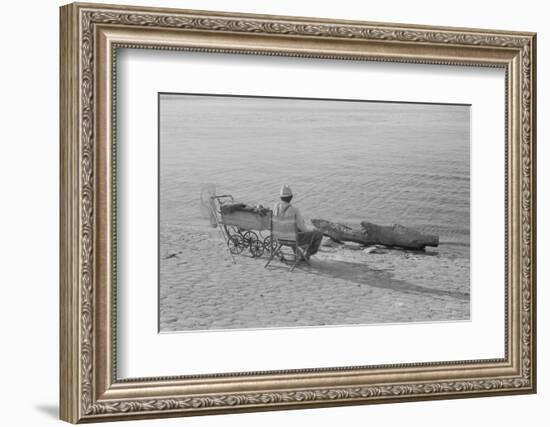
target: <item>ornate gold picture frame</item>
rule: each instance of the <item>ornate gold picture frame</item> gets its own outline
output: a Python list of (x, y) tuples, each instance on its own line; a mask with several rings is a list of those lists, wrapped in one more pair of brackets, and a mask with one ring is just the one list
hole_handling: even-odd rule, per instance
[[(75, 3), (61, 7), (60, 118), (61, 151), (60, 288), (60, 418), (71, 423), (298, 408), (529, 393), (536, 392), (536, 211), (535, 128), (536, 36), (532, 33), (359, 22)], [(116, 290), (117, 246), (116, 221), (116, 61), (118, 48), (182, 51), (365, 61), (495, 67), (505, 69), (505, 152), (505, 255), (505, 327), (504, 358), (499, 359), (370, 366), (344, 366), (280, 371), (229, 373), (174, 377), (119, 379), (117, 375)]]

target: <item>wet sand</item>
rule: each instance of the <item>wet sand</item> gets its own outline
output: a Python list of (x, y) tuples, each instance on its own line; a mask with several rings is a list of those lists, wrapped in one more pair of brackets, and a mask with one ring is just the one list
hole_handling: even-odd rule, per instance
[(311, 258), (311, 267), (302, 262), (291, 274), (288, 270), (289, 266), (275, 259), (268, 268), (264, 268), (267, 257), (253, 258), (245, 252), (235, 257), (234, 263), (217, 229), (200, 226), (164, 227), (162, 238), (164, 243), (161, 248), (160, 325), (161, 332), (254, 328), (295, 327), (308, 326), (468, 320), (470, 316), (469, 285), (464, 292), (464, 284), (469, 282), (469, 258), (441, 256), (438, 249), (422, 252), (396, 250), (379, 247), (364, 248), (350, 245), (336, 245), (325, 237), (319, 252)]

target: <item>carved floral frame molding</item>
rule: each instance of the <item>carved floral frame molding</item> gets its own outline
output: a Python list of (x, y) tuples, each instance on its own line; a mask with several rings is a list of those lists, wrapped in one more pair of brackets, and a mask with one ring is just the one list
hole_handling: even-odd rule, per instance
[[(535, 199), (535, 33), (526, 33), (343, 21), (85, 4), (71, 4), (61, 8), (61, 245), (61, 345), (61, 419), (76, 422), (322, 406), (477, 396), (507, 393), (532, 393), (536, 390), (535, 289)], [(116, 200), (114, 138), (116, 126), (116, 49), (121, 47), (163, 49), (358, 60), (505, 67), (507, 76), (506, 181), (506, 357), (501, 360), (468, 361), (373, 367), (351, 367), (207, 376), (192, 378), (155, 378), (118, 381), (116, 377)], [(203, 386), (200, 393), (192, 388), (197, 384)], [(193, 37), (181, 43), (176, 38)], [(273, 382), (259, 386), (267, 378)]]

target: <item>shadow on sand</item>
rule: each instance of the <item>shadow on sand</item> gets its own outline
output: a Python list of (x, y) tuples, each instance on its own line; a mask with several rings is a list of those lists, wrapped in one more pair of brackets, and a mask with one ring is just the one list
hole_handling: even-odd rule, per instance
[(310, 261), (310, 266), (303, 262), (299, 263), (297, 268), (306, 273), (350, 281), (359, 284), (379, 288), (388, 289), (399, 292), (440, 297), (448, 297), (461, 300), (469, 300), (471, 294), (464, 292), (435, 289), (410, 283), (406, 281), (393, 278), (393, 275), (389, 271), (372, 269), (363, 264), (355, 263), (347, 261), (335, 260), (319, 260), (312, 258)]

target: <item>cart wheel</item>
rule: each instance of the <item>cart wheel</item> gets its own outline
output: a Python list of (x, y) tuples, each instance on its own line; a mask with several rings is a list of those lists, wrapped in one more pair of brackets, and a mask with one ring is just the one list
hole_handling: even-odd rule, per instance
[(253, 258), (254, 257), (259, 257), (263, 255), (264, 251), (264, 246), (263, 242), (257, 239), (250, 241), (249, 248), (249, 250)]
[(273, 240), (271, 236), (268, 236), (264, 238), (263, 242), (264, 250), (268, 251), (270, 254), (273, 249), (272, 247), (273, 243)]
[(229, 249), (229, 250), (232, 254), (237, 255), (241, 253), (243, 251), (244, 247), (242, 239), (239, 235), (234, 234), (229, 237), (227, 241), (227, 245)]
[(253, 244), (252, 243), (258, 240), (258, 235), (253, 231), (250, 231), (250, 230), (243, 233), (242, 236), (244, 247), (249, 247)]

